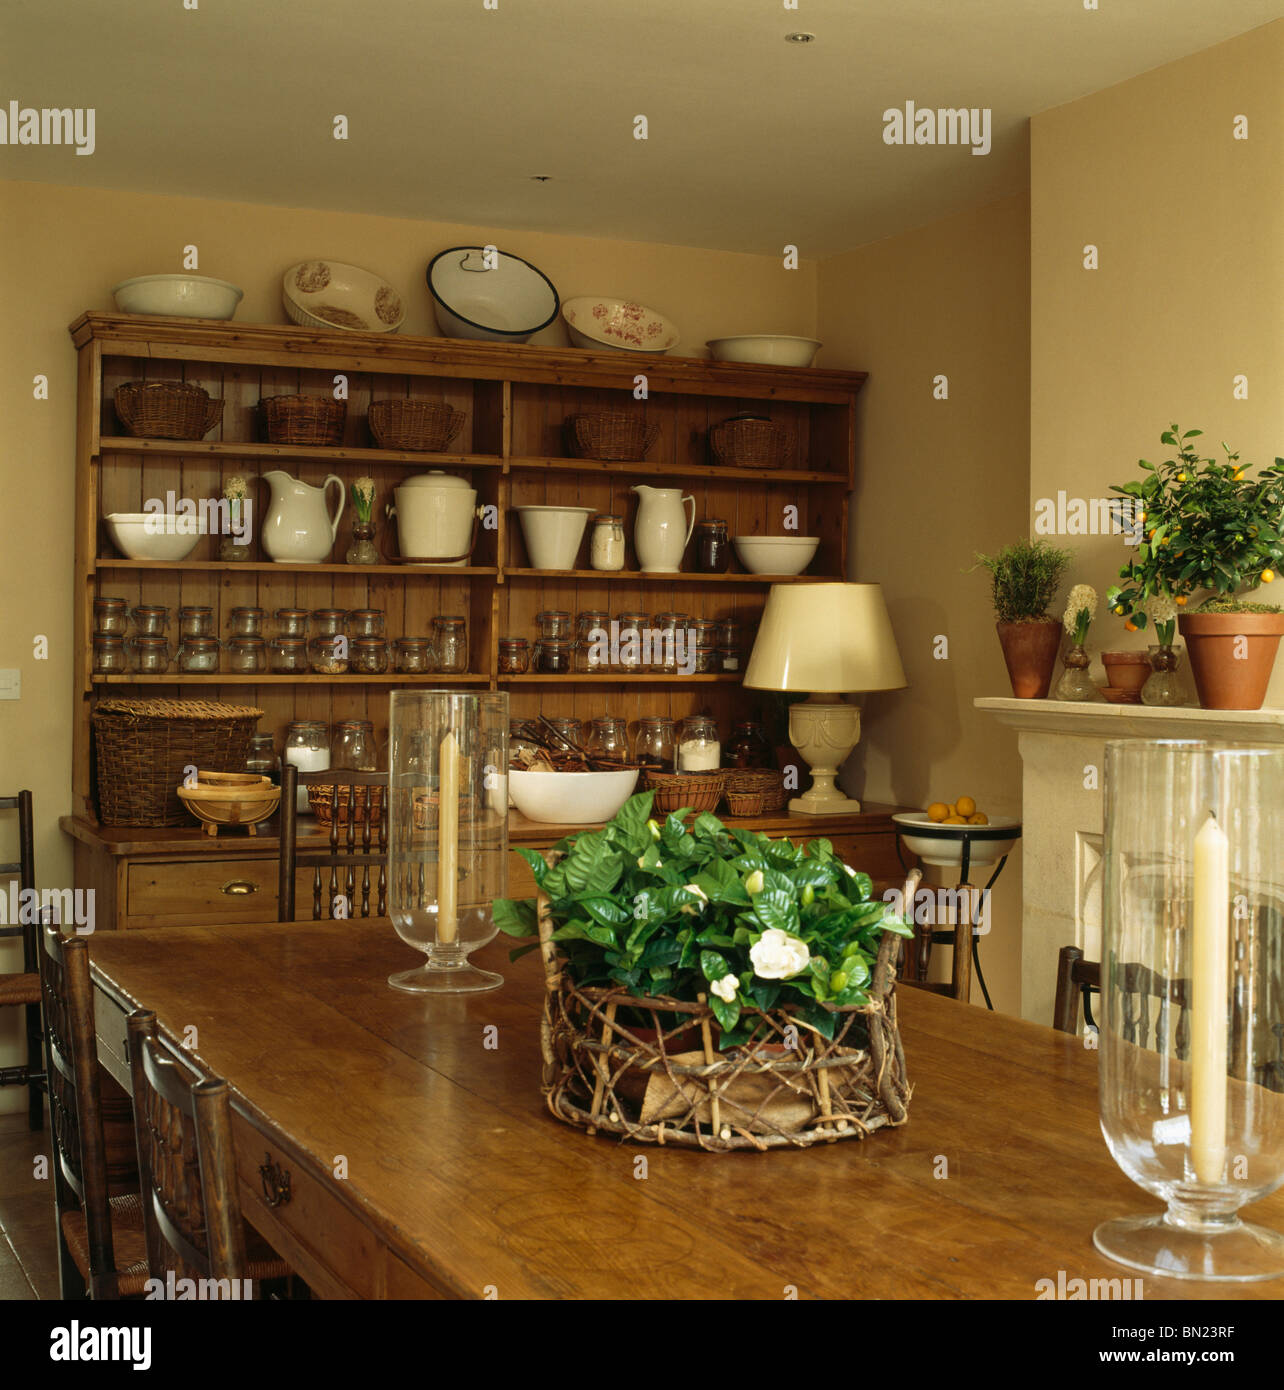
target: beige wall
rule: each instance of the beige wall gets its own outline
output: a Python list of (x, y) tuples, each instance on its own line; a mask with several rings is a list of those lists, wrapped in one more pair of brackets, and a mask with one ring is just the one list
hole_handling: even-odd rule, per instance
[[(823, 365), (854, 364), (871, 372), (860, 398), (858, 481), (852, 503), (850, 578), (882, 583), (909, 683), (906, 691), (866, 697), (862, 742), (846, 768), (853, 792), (864, 799), (917, 807), (970, 794), (989, 813), (1020, 815), (1020, 766), (1015, 737), (972, 709), (973, 698), (1008, 691), (984, 573), (966, 574), (976, 550), (989, 550), (1025, 533), (1028, 515), (1028, 199), (1021, 195), (827, 260), (820, 267), (818, 336), (824, 341)], [(994, 891), (992, 930), (980, 949), (995, 1007), (1014, 1014), (1020, 1010), (1020, 853), (1016, 853)], [(933, 380), (948, 377), (948, 400), (933, 399)], [(946, 660), (934, 656), (938, 635), (949, 640)], [(939, 965), (948, 968), (949, 951), (941, 951)]]
[[(635, 297), (670, 316), (683, 335), (680, 351), (703, 356), (706, 338), (754, 329), (811, 336), (815, 332), (816, 268), (810, 262), (786, 271), (779, 258), (367, 216), (17, 183), (0, 184), (0, 286), (6, 319), (0, 341), (0, 482), (7, 505), (0, 511), (0, 552), (5, 567), (0, 608), (0, 666), (22, 668), (22, 700), (0, 703), (0, 786), (35, 792), (38, 879), (44, 886), (71, 885), (71, 854), (56, 821), (70, 806), (70, 751), (72, 579), (69, 549), (74, 502), (75, 355), (65, 328), (84, 309), (111, 310), (110, 286), (133, 275), (180, 270), (183, 246), (198, 246), (200, 273), (233, 281), (246, 291), (236, 317), (247, 322), (287, 322), (280, 306), (280, 274), (298, 259), (323, 255), (374, 268), (406, 292), (410, 308), (405, 333), (435, 333), (423, 271), (432, 255), (447, 245), (495, 243), (540, 265), (565, 297), (590, 292)], [(18, 1060), (20, 1022), (12, 1009), (0, 1013), (0, 1065)], [(33, 400), (32, 379), (39, 372), (49, 377), (49, 401)], [(0, 1111), (22, 1106), (21, 1093), (0, 1089)], [(33, 660), (34, 635), (49, 637), (49, 660)], [(17, 967), (9, 942), (0, 944), (0, 970)], [(535, 341), (565, 343), (560, 321)], [(6, 837), (9, 827), (0, 824), (0, 860), (16, 853)]]
[[(1284, 223), (1284, 20), (1039, 116), (1032, 120), (1031, 266), (1032, 272), (1031, 503), (1057, 495), (1107, 496), (1109, 485), (1140, 477), (1137, 460), (1167, 457), (1158, 435), (1171, 421), (1205, 430), (1207, 452), (1218, 455), (1222, 438), (1254, 464), (1269, 463), (1284, 447), (1284, 263), (1279, 232)], [(1069, 537), (1064, 543), (1076, 553), (1075, 578), (1106, 591), (1128, 553), (1118, 537)], [(1119, 619), (1096, 623), (1088, 645), (1097, 651), (1143, 646), (1147, 635), (1125, 633)], [(1284, 663), (1279, 663), (1267, 703), (1284, 706)], [(1240, 373), (1248, 378), (1248, 399), (1233, 399), (1233, 380)], [(1084, 246), (1097, 246), (1100, 269), (1084, 270)], [(1233, 122), (1247, 116), (1248, 140), (1234, 140)], [(1284, 604), (1284, 593), (1266, 590), (1261, 597)]]

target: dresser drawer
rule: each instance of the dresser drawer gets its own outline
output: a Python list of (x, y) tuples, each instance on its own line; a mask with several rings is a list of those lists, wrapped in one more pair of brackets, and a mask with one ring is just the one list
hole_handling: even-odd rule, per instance
[[(131, 928), (177, 923), (187, 925), (207, 921), (265, 921), (277, 916), (278, 862), (273, 858), (147, 862), (131, 862), (127, 869), (125, 915)], [(310, 885), (307, 900), (310, 909)]]

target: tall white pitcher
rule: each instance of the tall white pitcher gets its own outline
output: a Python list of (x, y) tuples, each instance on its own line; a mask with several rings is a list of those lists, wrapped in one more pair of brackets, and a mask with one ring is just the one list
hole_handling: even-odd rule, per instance
[[(636, 485), (631, 488), (640, 498), (634, 532), (634, 545), (642, 571), (668, 573), (679, 571), (684, 551), (693, 531), (695, 520), (695, 496), (683, 495), (680, 488), (659, 488), (646, 485)], [(690, 503), (690, 520), (685, 513), (685, 503)]]

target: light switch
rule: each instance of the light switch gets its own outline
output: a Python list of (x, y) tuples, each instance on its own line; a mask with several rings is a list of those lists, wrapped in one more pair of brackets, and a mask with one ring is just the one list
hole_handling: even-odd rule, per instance
[(0, 669), (0, 699), (7, 699), (18, 700), (21, 695), (21, 673), (19, 669)]

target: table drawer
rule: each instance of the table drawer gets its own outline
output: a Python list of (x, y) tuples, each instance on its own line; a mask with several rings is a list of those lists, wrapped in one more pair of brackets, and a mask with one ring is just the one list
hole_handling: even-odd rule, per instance
[[(275, 855), (263, 858), (150, 861), (129, 862), (126, 872), (124, 926), (134, 928), (170, 925), (272, 920), (278, 912), (278, 861)], [(314, 869), (305, 867), (296, 873), (296, 919), (311, 918)], [(328, 870), (323, 870), (323, 884), (328, 881)], [(377, 891), (372, 877), (372, 896)]]

